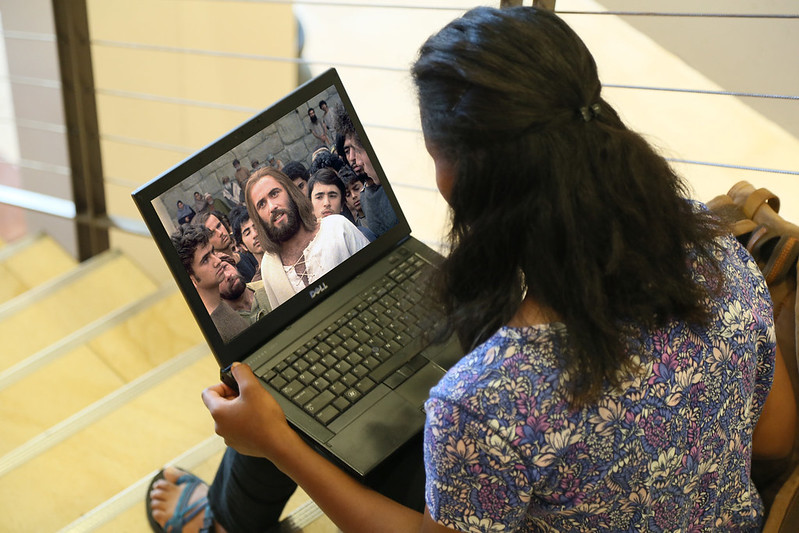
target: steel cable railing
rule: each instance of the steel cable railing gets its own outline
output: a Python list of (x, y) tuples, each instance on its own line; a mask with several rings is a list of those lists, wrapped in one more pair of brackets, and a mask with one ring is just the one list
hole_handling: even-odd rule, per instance
[[(158, 53), (254, 60), (264, 62), (290, 63), (305, 66), (326, 66), (398, 73), (407, 72), (407, 66), (343, 61), (337, 58), (332, 61), (311, 57), (292, 57), (242, 53), (192, 47), (181, 47), (93, 38), (92, 47), (121, 48)], [(684, 12), (623, 11), (556, 10), (560, 15), (580, 16), (655, 17), (782, 21), (799, 19), (799, 14), (781, 13), (718, 13)], [(442, 11), (461, 12), (473, 6), (408, 4), (369, 2), (351, 2), (296, 0), (251, 0), (255, 3), (272, 4), (287, 4), (309, 8), (322, 7), (326, 9), (357, 9), (422, 11)], [(652, 86), (644, 84), (611, 83), (603, 84), (608, 88), (636, 91), (650, 91), (791, 102), (799, 100), (799, 95), (773, 94), (758, 91), (712, 90), (701, 88)], [(178, 105), (243, 112), (257, 112), (257, 109), (232, 103), (197, 100), (112, 88), (99, 87), (96, 91), (97, 95), (111, 96), (143, 101), (149, 100)], [(799, 171), (762, 165), (749, 165), (695, 158), (670, 158), (675, 163), (788, 175), (799, 175)], [(129, 136), (101, 132), (101, 139), (116, 143), (143, 146), (187, 154), (192, 153), (197, 147), (182, 146)], [(5, 39), (15, 41), (54, 41), (54, 35), (31, 32), (5, 31)], [(368, 128), (401, 131), (420, 134), (418, 128), (410, 128), (388, 123), (370, 121), (364, 123)], [(12, 80), (18, 85), (36, 85), (57, 86), (58, 82), (16, 76)], [(29, 121), (18, 125), (25, 128), (54, 130), (55, 126), (44, 123), (36, 124)], [(136, 185), (128, 180), (106, 175), (104, 180), (122, 186)], [(435, 190), (395, 179), (394, 186), (428, 190)], [(24, 168), (35, 168), (39, 163), (28, 159), (15, 162)], [(13, 203), (18, 200), (9, 200), (0, 189), (0, 202)], [(136, 228), (135, 224), (126, 226)]]

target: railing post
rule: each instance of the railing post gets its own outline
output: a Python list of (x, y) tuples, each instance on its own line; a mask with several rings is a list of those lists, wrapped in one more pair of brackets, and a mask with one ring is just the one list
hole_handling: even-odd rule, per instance
[(556, 0), (533, 0), (533, 6), (543, 9), (554, 11), (555, 9)]
[(95, 222), (106, 219), (106, 206), (93, 75), (86, 0), (52, 0), (53, 12), (57, 41), (67, 135), (67, 144), (70, 160), (72, 188), (76, 212), (77, 248), (79, 260), (83, 261), (109, 248), (109, 233), (107, 228)]

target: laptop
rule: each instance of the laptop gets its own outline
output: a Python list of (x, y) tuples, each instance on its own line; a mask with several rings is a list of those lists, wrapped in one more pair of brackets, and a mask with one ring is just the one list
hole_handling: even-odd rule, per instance
[[(423, 430), (424, 418), (423, 405), (430, 389), (463, 354), (457, 342), (451, 339), (443, 344), (425, 344), (425, 333), (436, 319), (435, 311), (425, 298), (425, 279), (441, 258), (438, 253), (410, 235), (410, 227), (335, 69), (331, 68), (133, 192), (134, 200), (222, 370), (237, 361), (248, 364), (284, 410), (288, 421), (315, 449), (357, 477), (365, 478)], [(266, 271), (262, 283), (279, 285), (284, 296), (269, 311), (234, 336), (223, 335), (202, 300), (169, 236), (179, 230), (177, 202), (192, 205), (195, 191), (222, 199), (222, 177), (234, 178), (233, 159), (243, 166), (272, 157), (276, 162), (300, 161), (308, 168), (320, 142), (310, 131), (308, 108), (316, 109), (323, 99), (332, 113), (342, 105), (357, 131), (387, 199), (382, 215), (397, 222), (330, 269), (286, 296), (284, 272)]]

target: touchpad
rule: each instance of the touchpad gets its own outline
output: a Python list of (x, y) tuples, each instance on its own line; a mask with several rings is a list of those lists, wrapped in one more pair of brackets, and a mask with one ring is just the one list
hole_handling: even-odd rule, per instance
[(423, 428), (424, 415), (419, 409), (397, 394), (391, 393), (381, 399), (366, 412), (351, 423), (341, 432), (326, 443), (337, 456), (341, 457), (357, 472), (364, 475), (406, 442)]

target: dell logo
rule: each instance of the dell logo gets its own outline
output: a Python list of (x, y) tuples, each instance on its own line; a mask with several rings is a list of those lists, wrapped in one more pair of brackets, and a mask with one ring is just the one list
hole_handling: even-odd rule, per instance
[(328, 288), (326, 284), (327, 283), (323, 283), (311, 290), (309, 294), (310, 294), (311, 299), (315, 298), (317, 296)]

